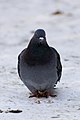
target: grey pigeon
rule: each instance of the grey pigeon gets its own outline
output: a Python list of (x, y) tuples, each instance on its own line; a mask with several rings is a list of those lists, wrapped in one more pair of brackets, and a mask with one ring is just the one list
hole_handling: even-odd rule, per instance
[(39, 29), (37, 30), (36, 30), (32, 38), (29, 43), (28, 47), (26, 48), (19, 54), (18, 59), (18, 73), (20, 77), (23, 82), (32, 93), (32, 97), (44, 97), (53, 96), (53, 90), (58, 81), (60, 81), (62, 71), (62, 67), (60, 59), (60, 55), (59, 54), (54, 48), (49, 46), (46, 40), (46, 34), (44, 30), (43, 29)]

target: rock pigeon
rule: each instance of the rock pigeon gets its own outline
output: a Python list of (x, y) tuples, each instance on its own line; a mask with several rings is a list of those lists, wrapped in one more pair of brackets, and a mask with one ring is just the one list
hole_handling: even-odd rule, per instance
[(30, 91), (31, 91), (32, 95), (29, 97), (46, 97), (53, 96), (53, 90), (58, 81), (60, 81), (61, 76), (62, 72), (62, 67), (60, 59), (60, 55), (59, 54), (55, 49), (55, 48), (49, 46), (46, 40), (46, 34), (44, 30), (43, 29), (39, 29), (37, 30), (36, 30), (32, 38), (29, 43), (28, 47), (26, 48), (19, 54), (18, 59), (18, 73), (20, 77), (20, 78)]

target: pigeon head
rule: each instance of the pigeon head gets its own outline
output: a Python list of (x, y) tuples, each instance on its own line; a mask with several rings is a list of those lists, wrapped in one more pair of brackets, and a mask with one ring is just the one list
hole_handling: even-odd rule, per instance
[(38, 49), (38, 47), (48, 46), (47, 42), (46, 41), (46, 34), (44, 30), (43, 29), (40, 29), (36, 30), (29, 44), (29, 46), (34, 48), (34, 47)]
[(43, 29), (39, 29), (37, 30), (36, 30), (34, 35), (39, 38), (41, 37), (45, 38), (46, 34), (44, 30)]

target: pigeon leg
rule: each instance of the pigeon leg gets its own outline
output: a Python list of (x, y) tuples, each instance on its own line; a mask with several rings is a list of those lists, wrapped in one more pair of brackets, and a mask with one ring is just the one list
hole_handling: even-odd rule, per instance
[(48, 96), (46, 92), (38, 91), (36, 91), (36, 92), (29, 96), (29, 98), (36, 97), (38, 98), (45, 97), (47, 98)]
[(35, 93), (29, 96), (29, 98), (35, 97), (39, 98), (43, 97), (48, 98), (49, 96), (54, 97), (58, 96), (57, 95), (52, 93), (53, 92), (45, 91), (36, 91)]
[(36, 92), (30, 95), (29, 98), (35, 97), (40, 98), (41, 96), (41, 95), (37, 90)]

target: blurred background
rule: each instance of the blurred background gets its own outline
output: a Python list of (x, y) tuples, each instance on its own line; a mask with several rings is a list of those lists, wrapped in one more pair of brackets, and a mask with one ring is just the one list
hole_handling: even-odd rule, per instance
[[(5, 109), (5, 107), (7, 108), (12, 106), (14, 107), (15, 106), (14, 101), (16, 102), (16, 106), (20, 106), (19, 102), (23, 103), (23, 98), (25, 105), (26, 94), (23, 93), (27, 93), (25, 89), (27, 88), (23, 89), (23, 84), (19, 79), (17, 73), (17, 59), (18, 55), (28, 44), (33, 34), (36, 29), (41, 28), (45, 30), (47, 35), (47, 40), (49, 45), (52, 46), (57, 49), (61, 56), (61, 60), (63, 65), (63, 76), (61, 80), (61, 83), (59, 83), (60, 93), (59, 99), (62, 101), (64, 99), (63, 105), (65, 108), (66, 99), (74, 99), (74, 97), (76, 102), (79, 97), (80, 99), (80, 88), (79, 90), (80, 84), (79, 80), (80, 62), (80, 11), (80, 1), (78, 0), (0, 0), (0, 92), (2, 93), (0, 96), (0, 106)], [(66, 92), (66, 96), (64, 92), (64, 90)], [(69, 119), (71, 116), (71, 111), (70, 114)], [(76, 114), (75, 111), (74, 109), (74, 114)], [(36, 117), (33, 114), (34, 118)], [(65, 89), (68, 88), (68, 90)]]

